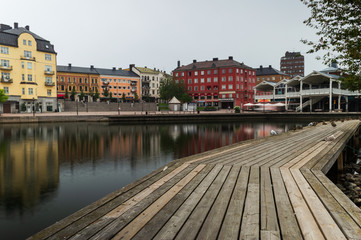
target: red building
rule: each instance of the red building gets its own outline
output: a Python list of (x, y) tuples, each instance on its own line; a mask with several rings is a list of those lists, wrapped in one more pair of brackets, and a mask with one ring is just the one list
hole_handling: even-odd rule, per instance
[(178, 61), (178, 67), (173, 72), (173, 76), (176, 82), (183, 82), (185, 85), (189, 95), (193, 98), (193, 102), (197, 103), (198, 106), (215, 106), (226, 109), (235, 107), (236, 106), (243, 106), (244, 103), (253, 102), (256, 74), (254, 69), (236, 61), (231, 56), (227, 59), (221, 61), (214, 57), (212, 61), (206, 61), (198, 62), (194, 59), (192, 63), (185, 66), (180, 66), (180, 61)]

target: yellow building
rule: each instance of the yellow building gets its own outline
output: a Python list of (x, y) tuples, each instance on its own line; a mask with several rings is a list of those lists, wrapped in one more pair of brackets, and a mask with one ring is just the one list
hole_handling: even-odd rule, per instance
[(15, 22), (13, 28), (8, 25), (0, 24), (0, 72), (1, 76), (0, 89), (4, 89), (5, 93), (9, 98), (7, 102), (0, 105), (0, 111), (6, 113), (14, 113), (24, 111), (30, 112), (34, 111), (55, 111), (57, 107), (56, 76), (56, 53), (52, 44), (48, 41), (30, 31), (29, 26), (24, 27), (20, 27)]

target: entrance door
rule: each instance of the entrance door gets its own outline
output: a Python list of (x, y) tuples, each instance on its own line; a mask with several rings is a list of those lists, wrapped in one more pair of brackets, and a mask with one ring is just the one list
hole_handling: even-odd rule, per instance
[(6, 102), (4, 103), (3, 104), (3, 112), (6, 113), (11, 113), (11, 103), (10, 102)]

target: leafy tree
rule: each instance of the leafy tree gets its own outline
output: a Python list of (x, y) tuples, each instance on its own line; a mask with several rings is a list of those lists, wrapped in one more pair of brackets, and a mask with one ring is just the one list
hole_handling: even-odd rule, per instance
[(83, 91), (82, 89), (79, 97), (81, 101), (82, 100), (83, 100), (85, 96), (84, 92)]
[(0, 89), (0, 102), (3, 103), (1, 102), (6, 102), (8, 99), (8, 97), (5, 93), (3, 89)]
[(113, 97), (113, 95), (111, 91), (109, 94), (109, 99), (111, 100)]
[(103, 91), (103, 95), (104, 97), (108, 97), (109, 95), (109, 91), (107, 87), (105, 87)]
[(93, 96), (93, 101), (97, 101), (95, 100), (99, 99), (100, 95), (98, 89), (99, 88), (95, 88), (95, 94)]
[(71, 96), (70, 96), (72, 101), (76, 100), (75, 99), (76, 92), (74, 87), (73, 87), (71, 92)]
[(174, 96), (179, 100), (182, 102), (191, 102), (192, 98), (187, 94), (185, 86), (183, 83), (177, 83), (174, 81), (172, 76), (169, 76), (164, 78), (160, 85), (159, 91), (160, 93), (160, 98), (167, 101), (171, 99)]
[(68, 99), (69, 97), (68, 89), (66, 87), (65, 95), (65, 99)]
[(134, 99), (135, 101), (139, 100), (139, 97), (136, 91), (134, 94)]
[(126, 100), (126, 96), (124, 92), (122, 95), (122, 101), (125, 102)]
[(321, 51), (326, 51), (323, 57), (323, 62), (328, 65), (333, 62), (337, 62), (346, 74), (341, 79), (346, 87), (352, 90), (361, 90), (361, 5), (361, 1), (349, 0), (301, 0), (307, 7), (311, 9), (311, 17), (304, 21), (306, 25), (317, 30), (318, 40), (316, 41), (302, 40), (302, 42), (310, 46), (312, 48), (306, 53), (313, 53)]

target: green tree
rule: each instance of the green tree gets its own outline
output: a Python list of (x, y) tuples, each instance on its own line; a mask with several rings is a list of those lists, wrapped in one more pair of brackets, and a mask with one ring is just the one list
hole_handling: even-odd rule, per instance
[(76, 100), (75, 99), (75, 95), (77, 94), (74, 87), (73, 87), (71, 92), (71, 96), (70, 96), (72, 101)]
[(66, 87), (65, 95), (65, 99), (68, 99), (69, 97), (68, 89)]
[(113, 95), (111, 91), (109, 94), (109, 99), (112, 99), (113, 97)]
[(95, 89), (95, 93), (93, 97), (93, 101), (97, 101), (95, 100), (99, 99), (100, 94), (99, 93), (97, 86)]
[(124, 92), (122, 95), (122, 101), (125, 102), (126, 100), (126, 96)]
[(8, 97), (5, 93), (3, 89), (0, 89), (0, 103), (6, 102), (8, 99)]
[(321, 51), (326, 51), (322, 58), (324, 63), (328, 65), (336, 61), (346, 74), (341, 79), (346, 87), (352, 90), (361, 90), (361, 5), (361, 1), (349, 0), (301, 0), (307, 7), (311, 9), (311, 16), (303, 22), (308, 26), (317, 30), (318, 39), (316, 41), (304, 40), (300, 40), (305, 44), (309, 45), (311, 49), (306, 53), (313, 53)]
[(137, 101), (139, 100), (139, 97), (136, 91), (134, 94), (134, 100)]
[(109, 95), (109, 91), (107, 87), (105, 87), (103, 91), (103, 95), (104, 97), (108, 97)]
[(82, 89), (79, 97), (81, 101), (82, 100), (83, 100), (85, 96), (84, 92), (83, 91)]
[(177, 83), (174, 81), (172, 76), (168, 76), (163, 79), (163, 80), (160, 85), (159, 91), (160, 93), (160, 98), (167, 101), (171, 99), (171, 98), (175, 96), (176, 98), (182, 102), (190, 102), (193, 100), (192, 99), (188, 94), (185, 87), (184, 83)]

